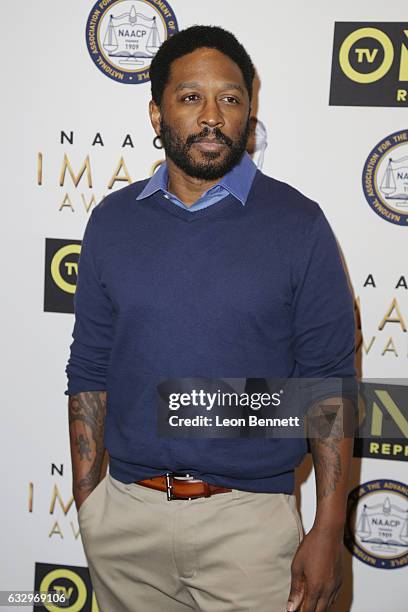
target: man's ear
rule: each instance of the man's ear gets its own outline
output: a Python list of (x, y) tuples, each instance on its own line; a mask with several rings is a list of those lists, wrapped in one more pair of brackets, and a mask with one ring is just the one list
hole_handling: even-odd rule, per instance
[(161, 114), (159, 106), (152, 100), (150, 100), (149, 105), (149, 113), (152, 126), (157, 136), (160, 136), (160, 130)]

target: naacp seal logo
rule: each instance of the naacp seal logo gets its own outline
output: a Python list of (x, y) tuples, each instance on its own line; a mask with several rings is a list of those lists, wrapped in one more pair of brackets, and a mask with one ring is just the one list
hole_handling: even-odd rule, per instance
[(363, 562), (373, 567), (384, 569), (394, 569), (403, 567), (408, 565), (408, 486), (400, 482), (392, 480), (374, 480), (360, 485), (350, 493), (348, 501), (348, 509), (345, 536), (345, 544), (352, 554)]
[(86, 39), (89, 52), (94, 63), (106, 76), (122, 83), (134, 84), (146, 82), (149, 78), (149, 67), (152, 59), (163, 42), (178, 31), (177, 20), (169, 4), (163, 0), (159, 2), (152, 0), (99, 0), (94, 6), (88, 18), (86, 29)]
[(373, 210), (384, 219), (394, 224), (403, 225), (408, 225), (408, 130), (402, 130), (389, 135), (376, 145), (369, 155), (364, 167), (363, 176), (363, 189), (367, 200)]

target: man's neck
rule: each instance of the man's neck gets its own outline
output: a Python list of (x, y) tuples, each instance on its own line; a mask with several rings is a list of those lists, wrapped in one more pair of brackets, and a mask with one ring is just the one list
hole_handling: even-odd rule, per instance
[(191, 206), (193, 204), (200, 198), (203, 193), (219, 182), (220, 179), (208, 180), (199, 179), (189, 176), (178, 167), (174, 163), (171, 159), (167, 158), (166, 160), (168, 173), (168, 191), (173, 194), (187, 206)]

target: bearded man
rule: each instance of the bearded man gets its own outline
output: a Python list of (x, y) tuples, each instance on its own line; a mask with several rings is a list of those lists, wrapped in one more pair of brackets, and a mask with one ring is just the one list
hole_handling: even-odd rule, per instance
[[(310, 441), (317, 482), (317, 510), (313, 528), (304, 536), (294, 494), (294, 471), (308, 450), (305, 437), (200, 436), (161, 436), (158, 432), (158, 386), (161, 380), (215, 380), (223, 378), (259, 381), (269, 379), (352, 379), (354, 375), (354, 325), (353, 304), (335, 239), (321, 208), (292, 187), (261, 173), (245, 151), (250, 123), (254, 67), (248, 54), (232, 34), (218, 27), (193, 26), (166, 40), (153, 60), (150, 71), (152, 95), (149, 110), (152, 125), (167, 158), (153, 176), (110, 194), (91, 213), (82, 244), (75, 301), (75, 324), (67, 372), (74, 498), (77, 504), (81, 534), (99, 607), (104, 612), (178, 612), (192, 610), (207, 612), (279, 612), (294, 610), (324, 612), (334, 599), (341, 583), (342, 541), (352, 440), (332, 430), (322, 439), (315, 435)], [(345, 404), (341, 393), (324, 394), (321, 407)], [(109, 475), (102, 476), (105, 451), (109, 454)]]

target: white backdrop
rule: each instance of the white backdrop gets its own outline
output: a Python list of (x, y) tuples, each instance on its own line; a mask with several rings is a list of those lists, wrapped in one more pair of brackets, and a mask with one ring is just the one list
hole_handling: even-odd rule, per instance
[[(1, 429), (2, 505), (1, 589), (34, 589), (34, 564), (85, 566), (74, 505), (67, 507), (71, 494), (65, 370), (73, 323), (72, 313), (44, 312), (45, 238), (80, 241), (89, 214), (84, 205), (94, 195), (97, 203), (108, 190), (108, 183), (123, 156), (132, 181), (147, 177), (161, 153), (152, 147), (153, 132), (148, 120), (149, 83), (122, 84), (105, 76), (92, 62), (85, 43), (85, 27), (94, 0), (75, 0), (57, 3), (51, 0), (29, 0), (23, 3), (8, 3), (2, 30), (7, 60), (3, 65), (2, 135), (3, 246), (3, 393), (3, 425)], [(361, 184), (362, 168), (372, 148), (387, 135), (407, 128), (407, 108), (329, 106), (329, 98), (334, 22), (405, 21), (408, 15), (405, 1), (364, 0), (329, 3), (324, 0), (283, 2), (228, 0), (170, 0), (180, 29), (196, 23), (221, 25), (235, 33), (250, 53), (260, 76), (258, 117), (267, 127), (268, 139), (263, 171), (289, 183), (320, 203), (332, 226), (343, 251), (356, 297), (360, 297), (362, 329), (366, 345), (375, 337), (367, 354), (363, 351), (363, 375), (369, 378), (407, 378), (408, 340), (402, 323), (388, 321), (382, 330), (377, 329), (395, 297), (401, 313), (408, 321), (408, 290), (395, 287), (400, 276), (407, 274), (407, 228), (387, 222), (374, 213), (365, 199)], [(371, 567), (347, 553), (348, 564), (346, 586), (336, 612), (378, 612), (390, 609), (401, 612), (408, 608), (407, 567), (393, 570)], [(406, 483), (406, 462), (368, 458), (355, 461), (355, 483), (387, 478)], [(307, 459), (300, 476), (301, 510), (306, 530), (311, 527), (314, 511), (314, 486)], [(58, 183), (65, 153), (76, 173), (89, 154), (93, 187), (89, 188), (84, 173), (76, 188), (67, 171), (63, 187)], [(37, 184), (37, 154), (42, 153), (42, 185)], [(61, 143), (61, 131), (73, 132), (73, 144)], [(55, 485), (66, 508), (58, 501), (50, 508)], [(376, 287), (363, 285), (369, 274), (374, 276)], [(128, 133), (135, 147), (121, 147)], [(91, 145), (99, 132), (105, 146)], [(391, 336), (395, 350), (383, 352)], [(128, 183), (115, 181), (114, 190)], [(53, 463), (64, 473), (51, 472)]]

